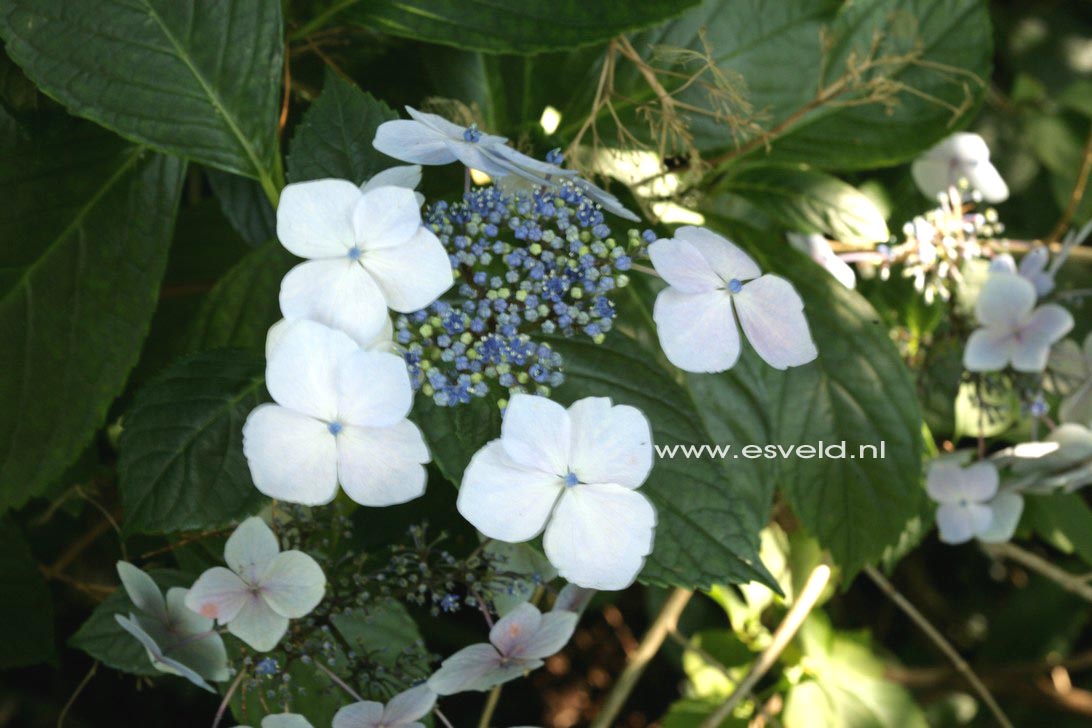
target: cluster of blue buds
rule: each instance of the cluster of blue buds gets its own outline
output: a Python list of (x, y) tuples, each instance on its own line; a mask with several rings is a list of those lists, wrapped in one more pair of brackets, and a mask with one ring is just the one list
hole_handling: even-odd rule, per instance
[(511, 192), (495, 186), (473, 189), (458, 203), (437, 202), (427, 210), (425, 222), (447, 248), (457, 282), (457, 300), (436, 302), (425, 309), (396, 318), (394, 341), (402, 347), (415, 385), (441, 406), (455, 406), (487, 395), (493, 382), (508, 393), (529, 392), (545, 396), (564, 381), (561, 356), (546, 343), (534, 340), (534, 335), (587, 336), (599, 344), (613, 325), (616, 310), (609, 294), (627, 285), (632, 259), (656, 236), (631, 230), (624, 245), (615, 241), (598, 205), (576, 185), (567, 181), (560, 185)]

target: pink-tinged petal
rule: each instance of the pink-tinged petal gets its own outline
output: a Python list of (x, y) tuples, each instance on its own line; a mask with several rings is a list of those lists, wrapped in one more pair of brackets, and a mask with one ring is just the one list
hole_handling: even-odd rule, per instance
[(591, 589), (587, 589), (571, 583), (565, 585), (559, 593), (553, 606), (553, 611), (566, 611), (575, 613), (579, 615), (584, 611), (597, 591)]
[(743, 285), (739, 293), (733, 295), (733, 303), (743, 331), (753, 348), (766, 363), (777, 369), (803, 365), (815, 359), (818, 354), (803, 311), (804, 305), (798, 293), (788, 281), (774, 275), (766, 275)]
[(123, 561), (118, 561), (116, 567), (122, 585), (133, 604), (141, 611), (162, 622), (167, 620), (166, 604), (160, 588), (148, 574), (130, 563)]
[(400, 356), (389, 353), (358, 350), (349, 354), (342, 359), (337, 370), (338, 403), (337, 420), (343, 425), (353, 425), (365, 427), (388, 427), (406, 418), (412, 406), (413, 390), (405, 362)]
[(762, 273), (754, 260), (740, 248), (725, 238), (705, 228), (693, 226), (682, 226), (675, 231), (675, 237), (692, 245), (698, 250), (722, 281), (727, 282), (733, 279), (745, 281), (759, 277)]
[(570, 417), (563, 406), (545, 397), (518, 393), (510, 398), (503, 417), (501, 431), (501, 441), (506, 452), (514, 461), (524, 466), (563, 478), (569, 470), (572, 439)]
[(296, 550), (291, 550), (279, 554), (270, 562), (258, 580), (262, 596), (273, 611), (282, 616), (294, 619), (302, 618), (311, 612), (322, 599), (325, 593), (326, 579), (321, 567), (311, 556)]
[(1011, 540), (1019, 523), (1024, 507), (1024, 499), (1019, 493), (1013, 492), (1000, 493), (989, 502), (985, 504), (991, 513), (991, 519), (988, 527), (976, 533), (978, 539), (986, 543), (1002, 543)]
[(1001, 329), (989, 328), (981, 328), (974, 331), (968, 339), (963, 358), (963, 367), (969, 371), (980, 372), (998, 371), (1005, 368), (1010, 361), (1016, 348), (1017, 344), (1015, 337), (1009, 332)]
[(265, 495), (280, 500), (308, 505), (322, 505), (331, 501), (337, 493), (337, 455), (335, 439), (325, 423), (272, 404), (261, 405), (250, 413), (243, 428), (243, 447), (255, 485)]
[(633, 488), (639, 487), (647, 478), (652, 466), (652, 439), (650, 426), (646, 417), (636, 408), (625, 405), (612, 406), (611, 399), (603, 397), (589, 397), (577, 401), (568, 408), (572, 435), (571, 465), (580, 482), (610, 482)]
[(427, 473), (423, 466), (430, 458), (427, 446), (417, 426), (408, 420), (402, 420), (388, 427), (377, 428), (346, 425), (337, 437), (338, 475), (342, 488), (353, 501), (362, 505), (375, 507), (392, 505), (407, 502), (421, 496), (426, 489)]
[(388, 168), (374, 175), (361, 186), (361, 192), (368, 192), (379, 187), (392, 186), (413, 190), (419, 185), (422, 178), (422, 168), (418, 165), (402, 165)]
[(228, 631), (259, 652), (266, 652), (274, 649), (287, 631), (290, 619), (276, 613), (259, 594), (253, 593), (247, 602), (235, 617), (228, 625)]
[(992, 513), (989, 507), (980, 504), (946, 503), (938, 507), (936, 517), (940, 540), (945, 543), (952, 544), (960, 544), (969, 541), (979, 533), (987, 529), (992, 519)]
[(499, 439), (486, 445), (474, 455), (464, 474), (457, 501), (458, 511), (477, 529), (488, 537), (511, 543), (527, 541), (541, 532), (564, 487), (561, 480), (555, 475), (521, 465), (509, 456)]
[(513, 609), (501, 619), (496, 622), (490, 631), (489, 640), (501, 655), (507, 657), (518, 657), (525, 656), (523, 647), (533, 636), (538, 629), (542, 619), (542, 613), (533, 605), (525, 601)]
[(731, 297), (726, 291), (718, 290), (702, 293), (685, 293), (672, 286), (661, 291), (656, 298), (653, 314), (661, 347), (670, 362), (684, 371), (697, 372), (720, 372), (731, 368), (737, 362), (740, 352), (739, 332), (732, 309)]
[(185, 603), (190, 610), (211, 620), (217, 620), (222, 624), (226, 624), (236, 617), (251, 597), (250, 587), (234, 572), (224, 567), (213, 567), (202, 574), (188, 591)]
[(277, 235), (284, 247), (297, 256), (311, 259), (341, 257), (354, 245), (354, 234), (352, 222), (352, 212), (361, 195), (360, 190), (351, 181), (335, 179), (322, 179), (286, 185), (282, 191), (277, 211)]
[(331, 728), (379, 728), (383, 722), (383, 704), (375, 701), (361, 701), (344, 706), (338, 710), (333, 719)]
[(467, 691), (484, 691), (503, 683), (521, 676), (527, 671), (541, 666), (542, 662), (537, 660), (511, 660), (502, 666), (500, 656), (492, 645), (483, 643), (469, 646), (457, 652), (445, 660), (440, 667), (428, 680), (429, 687), (439, 695), (449, 695)]
[(383, 712), (383, 723), (394, 728), (408, 725), (426, 716), (434, 707), (438, 696), (426, 683), (410, 689), (396, 695), (389, 700)]
[(626, 588), (635, 580), (652, 548), (656, 516), (655, 509), (643, 494), (616, 484), (581, 484), (567, 489), (558, 503), (546, 529), (543, 542), (546, 555), (564, 578), (583, 587), (605, 590), (618, 590)]
[(570, 640), (575, 630), (579, 617), (575, 612), (554, 610), (543, 615), (539, 625), (530, 638), (523, 641), (520, 646), (520, 655), (525, 658), (544, 659), (559, 652)]
[(371, 340), (383, 326), (388, 317), (387, 302), (380, 287), (361, 263), (346, 256), (341, 258), (312, 261), (295, 266), (282, 280), (279, 298), (281, 309), (286, 318), (311, 320), (340, 331), (356, 342)]
[(191, 669), (204, 678), (219, 682), (227, 680), (230, 675), (228, 670), (226, 648), (220, 635), (213, 630), (214, 622), (190, 610), (185, 604), (188, 590), (180, 587), (172, 587), (167, 594), (167, 612), (172, 615), (172, 624), (175, 630), (175, 638), (164, 646), (164, 654)]
[(422, 165), (443, 165), (455, 162), (456, 158), (445, 143), (446, 136), (419, 122), (407, 120), (391, 120), (383, 123), (377, 128), (373, 143), (375, 149), (395, 159)]
[(681, 239), (660, 239), (651, 244), (647, 251), (657, 273), (672, 287), (683, 293), (702, 293), (716, 290), (725, 287), (725, 282), (716, 273), (709, 262), (696, 247)]
[(250, 584), (255, 584), (259, 576), (280, 551), (280, 546), (275, 534), (261, 518), (256, 516), (243, 520), (225, 543), (225, 561), (232, 570)]
[(1015, 331), (1025, 323), (1035, 304), (1037, 296), (1034, 286), (1026, 279), (1016, 274), (1001, 272), (993, 272), (983, 285), (976, 303), (976, 314), (979, 322), (984, 326), (1011, 332)]
[(426, 228), (420, 227), (407, 241), (395, 246), (366, 251), (360, 262), (372, 276), (381, 291), (387, 306), (396, 311), (408, 313), (428, 306), (453, 285), (454, 281), (450, 259), (445, 249), (436, 236)]
[(353, 211), (353, 223), (357, 245), (364, 251), (378, 250), (403, 244), (421, 227), (422, 221), (415, 194), (412, 190), (397, 186), (377, 186), (361, 196)]
[[(190, 637), (210, 632), (214, 627), (216, 621), (193, 610), (185, 603), (190, 589), (179, 587), (172, 587), (167, 590), (166, 599), (168, 622), (179, 640), (188, 642)], [(173, 645), (167, 644), (173, 649)]]
[(266, 386), (277, 403), (293, 411), (328, 421), (337, 416), (338, 402), (336, 373), (341, 360), (359, 348), (355, 342), (345, 334), (309, 320), (302, 319), (291, 322), (278, 333), (271, 358), (266, 363)]

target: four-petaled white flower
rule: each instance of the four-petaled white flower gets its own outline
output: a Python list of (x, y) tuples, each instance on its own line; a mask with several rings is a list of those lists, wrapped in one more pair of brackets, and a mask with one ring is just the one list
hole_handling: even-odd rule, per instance
[(923, 194), (930, 198), (934, 198), (965, 180), (971, 188), (981, 193), (984, 200), (991, 203), (999, 203), (1008, 198), (1009, 192), (1007, 185), (991, 162), (989, 149), (982, 137), (974, 133), (958, 132), (944, 139), (916, 160), (911, 167), (912, 177)]
[(825, 269), (837, 280), (847, 288), (854, 289), (856, 284), (856, 277), (853, 268), (833, 251), (828, 240), (824, 236), (817, 234), (805, 234), (789, 232), (787, 238), (793, 247), (809, 256), (812, 260)]
[(634, 581), (652, 547), (657, 513), (647, 498), (636, 490), (646, 479), (652, 467), (652, 441), (648, 421), (640, 411), (627, 405), (612, 406), (610, 398), (584, 398), (567, 409), (544, 397), (516, 393), (509, 402), (502, 421), (501, 437), (478, 450), (465, 470), (457, 502), (459, 511), (484, 535), (506, 542), (528, 541), (545, 530), (543, 543), (546, 556), (564, 578), (584, 587), (611, 590), (623, 589)]
[(448, 657), (429, 679), (428, 686), (439, 695), (449, 695), (466, 691), (483, 691), (518, 677), (541, 666), (544, 659), (558, 652), (571, 638), (578, 620), (578, 615), (567, 611), (557, 610), (543, 614), (531, 604), (524, 603), (496, 622), (489, 634), (490, 642), (471, 645)]
[(385, 705), (375, 701), (362, 701), (345, 706), (338, 710), (333, 719), (332, 728), (425, 728), (420, 720), (432, 710), (436, 702), (437, 695), (426, 683), (396, 695)]
[(976, 316), (982, 327), (971, 333), (964, 351), (963, 363), (966, 370), (983, 372), (1000, 370), (1011, 364), (1014, 370), (1024, 372), (1042, 372), (1046, 366), (1051, 346), (1065, 336), (1073, 327), (1073, 317), (1067, 310), (1055, 304), (1047, 304), (1036, 308), (1036, 291), (1032, 283), (1016, 274), (994, 271), (983, 285), (976, 303)]
[(817, 351), (803, 313), (803, 301), (789, 282), (771, 274), (762, 275), (758, 266), (748, 255), (728, 240), (704, 228), (686, 226), (678, 228), (673, 239), (660, 239), (649, 246), (649, 255), (656, 270), (669, 285), (658, 294), (654, 307), (654, 317), (661, 345), (669, 361), (681, 369), (693, 372), (719, 372), (732, 368), (739, 358), (741, 347), (736, 318), (752, 346), (761, 358), (777, 369), (805, 364), (816, 358)]
[[(265, 716), (260, 723), (261, 728), (313, 728), (312, 724), (303, 716), (299, 714), (287, 713), (279, 713)], [(234, 728), (249, 728), (241, 725)]]
[[(393, 325), (388, 317), (374, 336), (365, 340), (357, 340), (356, 342), (360, 348), (368, 351), (397, 353), (397, 347), (393, 340)], [(283, 334), (292, 322), (288, 319), (281, 319), (272, 325), (267, 333), (265, 348), (265, 354), (267, 363), (272, 357), (273, 353)]]
[(419, 429), (406, 418), (412, 406), (413, 392), (404, 360), (395, 354), (363, 350), (345, 334), (307, 320), (290, 321), (276, 341), (266, 368), (266, 385), (276, 404), (262, 404), (250, 413), (243, 429), (243, 447), (256, 487), (271, 498), (309, 505), (327, 504), (335, 497), (339, 484), (355, 502), (370, 506), (385, 506), (409, 501), (424, 493), (429, 452)]
[(222, 637), (213, 630), (213, 621), (190, 610), (186, 605), (187, 590), (179, 587), (169, 588), (166, 598), (150, 576), (130, 563), (122, 561), (117, 563), (117, 571), (126, 592), (139, 613), (132, 613), (127, 617), (120, 614), (115, 615), (116, 622), (144, 646), (153, 666), (159, 671), (183, 677), (203, 689), (215, 692), (205, 680), (222, 681), (228, 679), (227, 656)]
[(939, 459), (931, 463), (927, 476), (926, 489), (931, 498), (939, 504), (936, 517), (940, 540), (950, 544), (964, 543), (974, 538), (991, 543), (1004, 542), (1012, 537), (1023, 509), (1023, 497), (1016, 492), (1008, 491), (999, 492), (999, 477), (997, 469), (992, 463), (979, 462), (964, 468), (952, 459)]
[(277, 233), (282, 245), (295, 255), (309, 259), (293, 268), (282, 281), (280, 293), (281, 311), (287, 319), (310, 319), (341, 330), (360, 342), (371, 340), (389, 319), (388, 308), (405, 314), (427, 306), (454, 284), (449, 256), (437, 237), (423, 225), (415, 192), (399, 186), (380, 186), (363, 191), (347, 180), (325, 179), (287, 185), (283, 191), (277, 211)]
[(189, 590), (185, 602), (190, 609), (206, 618), (215, 619), (233, 634), (258, 651), (269, 651), (276, 646), (287, 630), (290, 619), (299, 619), (310, 613), (321, 600), (325, 591), (326, 580), (321, 568), (311, 556), (296, 550), (281, 552), (276, 536), (259, 517), (251, 517), (241, 523), (225, 544), (224, 558), (230, 568), (214, 567), (204, 572)]

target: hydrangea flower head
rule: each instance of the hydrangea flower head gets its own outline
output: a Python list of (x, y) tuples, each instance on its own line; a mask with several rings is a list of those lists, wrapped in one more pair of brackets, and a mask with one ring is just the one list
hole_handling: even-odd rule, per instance
[(431, 711), (436, 702), (437, 695), (426, 683), (396, 695), (385, 705), (375, 701), (362, 701), (345, 706), (338, 710), (333, 719), (332, 728), (426, 728), (419, 720)]
[(615, 590), (627, 587), (635, 579), (652, 549), (656, 514), (653, 505), (638, 490), (652, 468), (652, 440), (648, 421), (638, 409), (624, 405), (613, 406), (609, 398), (584, 398), (567, 409), (545, 397), (517, 394), (511, 399), (503, 416), (501, 436), (476, 452), (465, 472), (457, 503), (460, 512), (484, 535), (506, 542), (528, 541), (544, 531), (543, 545), (547, 557), (564, 579), (588, 588)]
[(308, 505), (322, 505), (335, 498), (339, 483), (352, 500), (366, 506), (383, 506), (406, 502), (423, 494), (427, 477), (423, 465), (431, 459), (420, 430), (406, 418), (412, 406), (413, 392), (404, 361), (395, 354), (362, 350), (348, 335), (305, 319), (290, 322), (279, 335), (266, 366), (266, 385), (275, 403), (260, 405), (250, 413), (243, 428), (243, 447), (256, 488), (272, 498)]
[(976, 314), (981, 327), (971, 334), (964, 352), (963, 363), (966, 370), (979, 372), (998, 371), (1011, 364), (1013, 369), (1023, 372), (1042, 372), (1046, 367), (1051, 346), (1065, 336), (1073, 326), (1073, 316), (1062, 307), (1052, 303), (1035, 308), (1037, 296), (1035, 288), (1028, 280), (1016, 274), (1004, 272), (994, 272), (988, 277), (981, 290), (976, 305)]
[(277, 212), (277, 236), (289, 252), (309, 260), (294, 267), (281, 282), (280, 303), (283, 314), (290, 319), (310, 319), (345, 331), (357, 341), (371, 340), (387, 321), (388, 308), (401, 312), (417, 310), (433, 301), (454, 283), (446, 252), (433, 233), (422, 226), (418, 201), (414, 191), (399, 186), (380, 186), (363, 191), (347, 180), (326, 179), (290, 184), (283, 190)]
[(939, 504), (936, 519), (941, 541), (951, 544), (963, 543), (974, 538), (987, 542), (1001, 542), (1009, 540), (1014, 532), (1023, 509), (1023, 498), (1017, 493), (1009, 491), (999, 493), (999, 475), (995, 465), (988, 462), (979, 462), (964, 468), (952, 460), (938, 459), (931, 464), (927, 476), (926, 489), (931, 498)]
[(971, 189), (978, 191), (986, 202), (999, 203), (1008, 198), (1009, 192), (1007, 185), (991, 162), (989, 149), (982, 137), (974, 133), (958, 132), (942, 140), (913, 163), (911, 169), (912, 177), (923, 194), (931, 198), (946, 193), (949, 188), (959, 185), (961, 180), (965, 180)]
[(311, 556), (296, 550), (281, 552), (276, 536), (259, 517), (251, 517), (240, 524), (226, 543), (224, 556), (229, 568), (214, 567), (204, 572), (193, 585), (186, 596), (186, 605), (196, 613), (227, 626), (230, 632), (258, 651), (268, 651), (276, 646), (287, 630), (290, 620), (304, 617), (316, 607), (325, 593), (326, 578), (320, 567)]
[(656, 270), (669, 285), (658, 294), (654, 307), (654, 316), (661, 345), (670, 362), (681, 369), (693, 372), (720, 372), (735, 366), (741, 351), (739, 325), (759, 356), (771, 366), (780, 369), (804, 364), (816, 358), (817, 351), (803, 313), (803, 301), (789, 282), (771, 274), (763, 275), (754, 260), (728, 240), (704, 228), (686, 226), (678, 228), (673, 239), (660, 239), (649, 246), (649, 255)]
[(174, 587), (167, 591), (166, 598), (149, 575), (128, 562), (120, 561), (117, 565), (117, 570), (125, 591), (138, 611), (127, 616), (115, 615), (117, 623), (144, 646), (153, 666), (159, 671), (181, 676), (203, 689), (214, 692), (205, 680), (222, 681), (228, 679), (227, 656), (222, 638), (213, 629), (213, 620), (192, 611), (186, 605), (187, 589)]
[(572, 638), (579, 616), (572, 612), (557, 610), (543, 614), (531, 604), (524, 603), (496, 622), (490, 631), (489, 642), (471, 645), (448, 657), (429, 679), (428, 686), (439, 695), (449, 695), (470, 690), (483, 691), (518, 677), (541, 666), (544, 659), (558, 652)]

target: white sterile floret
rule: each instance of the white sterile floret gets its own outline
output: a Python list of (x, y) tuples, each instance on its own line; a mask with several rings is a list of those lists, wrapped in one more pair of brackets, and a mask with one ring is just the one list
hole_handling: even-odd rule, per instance
[(483, 691), (518, 677), (541, 666), (544, 659), (558, 652), (571, 638), (578, 620), (578, 614), (566, 611), (553, 611), (543, 614), (531, 604), (524, 603), (499, 620), (490, 631), (489, 642), (471, 645), (451, 655), (429, 679), (428, 686), (439, 695), (449, 695), (466, 691)]
[(930, 466), (927, 476), (926, 489), (931, 498), (939, 504), (936, 515), (936, 521), (941, 541), (951, 544), (965, 543), (973, 538), (992, 543), (1007, 541), (1012, 537), (1023, 509), (1024, 502), (1021, 494), (1011, 491), (999, 492), (999, 475), (995, 465), (988, 462), (979, 462), (965, 468), (951, 460), (935, 460)]
[(991, 162), (989, 149), (982, 137), (974, 133), (958, 132), (944, 139), (916, 160), (911, 167), (912, 177), (923, 194), (932, 199), (965, 180), (970, 188), (981, 193), (984, 200), (991, 203), (1000, 203), (1009, 197), (1009, 191), (1007, 185)]
[(964, 351), (963, 364), (968, 371), (998, 371), (1009, 365), (1019, 372), (1042, 372), (1046, 367), (1051, 346), (1065, 336), (1073, 327), (1073, 316), (1065, 309), (1055, 304), (1048, 304), (1035, 308), (1037, 296), (1035, 288), (1029, 281), (1016, 274), (1004, 272), (992, 272), (983, 285), (976, 303), (976, 315), (981, 327), (971, 334)]
[(429, 452), (419, 429), (406, 418), (412, 406), (413, 392), (404, 360), (395, 354), (362, 350), (348, 335), (307, 320), (291, 321), (279, 335), (267, 363), (266, 384), (275, 404), (264, 404), (251, 411), (243, 428), (243, 447), (256, 488), (272, 498), (308, 505), (322, 505), (334, 499), (339, 484), (355, 502), (369, 506), (385, 506), (409, 501), (424, 493)]
[(294, 267), (283, 279), (280, 292), (280, 308), (287, 319), (311, 319), (344, 331), (360, 342), (371, 340), (389, 318), (388, 309), (405, 313), (420, 309), (432, 303), (454, 283), (449, 256), (437, 237), (423, 225), (415, 192), (398, 186), (380, 186), (363, 191), (347, 180), (325, 179), (287, 185), (283, 191), (277, 211), (277, 236), (288, 251), (309, 260)]
[(287, 630), (290, 620), (304, 617), (316, 607), (325, 593), (326, 580), (321, 568), (311, 556), (296, 550), (281, 552), (277, 538), (269, 527), (258, 517), (251, 517), (241, 523), (225, 544), (224, 558), (230, 568), (214, 567), (204, 572), (193, 585), (186, 597), (186, 605), (192, 610), (227, 627), (230, 632), (258, 651), (268, 651), (276, 646)]
[(694, 372), (720, 372), (735, 366), (741, 351), (739, 326), (759, 356), (776, 369), (802, 365), (815, 359), (817, 354), (803, 311), (803, 301), (789, 282), (771, 274), (763, 275), (754, 260), (728, 240), (704, 228), (685, 226), (677, 229), (674, 238), (657, 240), (649, 246), (649, 255), (656, 270), (669, 285), (658, 294), (654, 307), (654, 317), (661, 346), (670, 362), (683, 370)]
[(516, 393), (505, 410), (500, 437), (477, 451), (464, 473), (457, 503), (460, 512), (485, 536), (512, 543), (530, 540), (545, 530), (543, 544), (546, 556), (562, 577), (586, 588), (621, 590), (633, 582), (652, 548), (657, 513), (647, 498), (636, 490), (647, 478), (652, 466), (652, 439), (648, 421), (640, 411), (627, 405), (612, 406), (610, 398), (592, 397), (576, 401), (568, 410), (544, 397)]
[[(265, 716), (260, 723), (261, 728), (313, 728), (312, 724), (303, 716), (299, 714), (287, 713), (279, 713)], [(249, 728), (241, 725), (234, 728)]]
[(851, 289), (855, 288), (856, 278), (853, 268), (846, 262), (836, 255), (825, 237), (818, 234), (805, 234), (789, 232), (786, 237), (793, 247), (808, 255), (811, 259), (825, 269), (844, 286)]
[(1010, 254), (1005, 253), (997, 256), (991, 262), (989, 268), (990, 272), (1001, 272), (1017, 274), (1026, 279), (1034, 286), (1038, 296), (1042, 297), (1048, 295), (1055, 287), (1054, 275), (1046, 268), (1050, 257), (1047, 247), (1040, 245), (1027, 252), (1018, 265)]
[(162, 672), (183, 677), (201, 688), (215, 692), (205, 680), (222, 681), (228, 679), (227, 656), (222, 637), (213, 630), (213, 621), (192, 611), (185, 604), (187, 589), (174, 587), (167, 591), (166, 598), (150, 576), (130, 563), (122, 561), (117, 563), (117, 570), (125, 591), (138, 611), (126, 617), (120, 614), (115, 615), (116, 622), (127, 632), (139, 641), (146, 650), (153, 667)]
[(426, 728), (420, 720), (432, 710), (436, 702), (437, 695), (426, 683), (396, 695), (385, 704), (374, 701), (362, 701), (345, 706), (338, 710), (333, 719), (332, 728)]
[[(378, 331), (369, 339), (355, 341), (360, 348), (369, 351), (396, 353), (397, 348), (393, 340), (393, 325), (388, 317)], [(280, 340), (282, 335), (290, 323), (290, 319), (281, 319), (272, 325), (267, 333), (265, 348), (266, 362), (271, 359), (273, 352)]]

